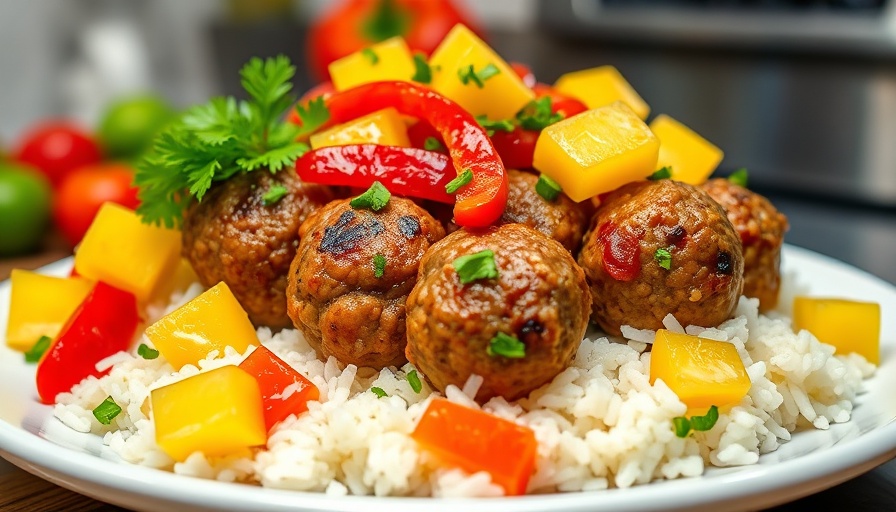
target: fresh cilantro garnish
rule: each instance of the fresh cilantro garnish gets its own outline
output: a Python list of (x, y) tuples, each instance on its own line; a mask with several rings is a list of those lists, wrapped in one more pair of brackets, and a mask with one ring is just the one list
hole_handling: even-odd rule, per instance
[(557, 122), (564, 118), (563, 114), (553, 113), (551, 99), (548, 95), (534, 100), (529, 103), (518, 112), (516, 116), (520, 126), (525, 129), (538, 131), (542, 130), (548, 126)]
[(466, 85), (472, 82), (479, 88), (483, 88), (486, 80), (500, 73), (500, 71), (494, 64), (490, 63), (478, 71), (475, 71), (473, 65), (469, 65), (458, 69), (458, 74), (459, 78), (464, 85)]
[(420, 393), (422, 389), (422, 384), (420, 379), (416, 371), (417, 370), (411, 370), (406, 376), (407, 379), (412, 389), (416, 393)]
[(654, 180), (669, 179), (672, 175), (670, 166), (664, 166), (653, 173), (647, 178), (650, 180)]
[(371, 65), (376, 65), (379, 61), (379, 57), (373, 49), (369, 48), (363, 48), (360, 53), (364, 57), (369, 61)]
[(95, 418), (102, 424), (109, 425), (116, 416), (122, 412), (121, 407), (115, 402), (111, 396), (109, 396), (92, 411)]
[(399, 5), (393, 0), (380, 0), (371, 14), (360, 26), (361, 32), (366, 38), (372, 41), (379, 42), (397, 36), (405, 36), (408, 32), (413, 20), (412, 14), (403, 6)]
[(526, 345), (513, 336), (500, 332), (491, 339), (486, 350), (487, 354), (492, 357), (497, 356), (502, 356), (508, 358), (524, 358), (526, 355)]
[(374, 211), (379, 211), (387, 205), (391, 196), (390, 192), (379, 181), (375, 181), (366, 192), (354, 198), (350, 202), (350, 207), (357, 209), (368, 209)]
[(438, 151), (444, 149), (444, 145), (435, 137), (427, 137), (424, 141), (424, 149), (431, 151)]
[(719, 416), (717, 406), (711, 405), (706, 414), (702, 416), (693, 416), (689, 419), (683, 416), (673, 418), (673, 426), (676, 436), (683, 438), (687, 436), (691, 430), (696, 431), (707, 431), (713, 428), (717, 421)]
[(559, 184), (554, 180), (548, 176), (541, 174), (535, 186), (535, 189), (538, 194), (546, 200), (550, 202), (554, 201), (558, 197), (562, 190)]
[(432, 79), (432, 69), (428, 63), (425, 55), (421, 53), (415, 53), (413, 57), (415, 68), (415, 72), (411, 79), (413, 81), (425, 84), (431, 83)]
[(156, 359), (159, 355), (159, 351), (149, 347), (148, 345), (142, 343), (138, 346), (137, 353), (141, 357), (145, 359), (150, 360)]
[(383, 397), (387, 396), (387, 394), (382, 388), (378, 387), (371, 387), (369, 390), (379, 398), (383, 398)]
[(454, 260), (452, 264), (462, 284), (467, 284), (480, 279), (496, 278), (499, 274), (494, 257), (494, 252), (488, 248), (479, 252), (459, 257)]
[(670, 271), (671, 268), (672, 255), (670, 251), (664, 248), (659, 248), (655, 250), (654, 258), (660, 267)]
[(321, 97), (297, 108), (301, 126), (284, 121), (284, 115), (295, 102), (290, 81), (296, 71), (287, 57), (280, 56), (264, 60), (254, 57), (240, 71), (242, 85), (250, 99), (246, 101), (239, 101), (232, 97), (211, 99), (207, 104), (192, 107), (157, 136), (152, 149), (137, 166), (135, 183), (139, 188), (140, 205), (137, 210), (144, 222), (174, 227), (180, 225), (183, 211), (194, 199), (200, 202), (214, 183), (224, 181), (235, 175), (263, 168), (273, 173), (290, 166), (309, 149), (306, 143), (296, 140), (299, 136), (313, 132), (330, 117)]
[(748, 180), (748, 172), (746, 168), (739, 168), (733, 172), (728, 176), (728, 180), (733, 183), (742, 187), (746, 188)]
[(383, 254), (377, 254), (373, 256), (374, 273), (374, 277), (381, 278), (384, 274), (387, 261)]
[(472, 181), (473, 177), (473, 172), (469, 169), (465, 169), (452, 180), (447, 184), (446, 183), (445, 189), (448, 194), (452, 194), (456, 193), (459, 189), (468, 184)]
[(500, 131), (511, 132), (516, 128), (513, 122), (509, 120), (489, 120), (486, 115), (475, 116), (476, 121), (484, 128), (486, 129), (488, 136), (492, 136), (495, 131)]
[(287, 195), (288, 190), (285, 186), (277, 184), (269, 188), (262, 198), (264, 206), (269, 206), (275, 204), (280, 201), (283, 197)]
[(48, 348), (50, 347), (52, 339), (47, 336), (41, 336), (33, 346), (29, 350), (24, 353), (24, 356), (26, 363), (35, 363), (39, 362), (41, 358)]

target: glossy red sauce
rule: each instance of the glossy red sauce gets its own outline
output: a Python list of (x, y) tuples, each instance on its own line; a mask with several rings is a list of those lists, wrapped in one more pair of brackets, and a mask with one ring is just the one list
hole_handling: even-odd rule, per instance
[(620, 281), (630, 281), (636, 278), (640, 272), (639, 239), (630, 232), (620, 230), (614, 223), (608, 222), (600, 226), (598, 233), (598, 242), (600, 246), (604, 270), (613, 278)]

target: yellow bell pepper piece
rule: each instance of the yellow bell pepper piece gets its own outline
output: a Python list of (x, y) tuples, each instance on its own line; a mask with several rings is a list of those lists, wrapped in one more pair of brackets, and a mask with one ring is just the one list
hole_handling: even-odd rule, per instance
[(106, 203), (102, 206), (75, 253), (74, 265), (78, 274), (92, 280), (100, 280), (120, 289), (133, 293), (141, 303), (145, 303), (164, 279), (168, 277), (179, 260), (181, 248), (181, 234), (179, 230), (169, 229), (143, 223), (134, 211), (114, 203)]
[(660, 139), (660, 145), (657, 168), (670, 167), (672, 179), (694, 185), (700, 185), (714, 172), (723, 158), (723, 151), (678, 121), (666, 115), (660, 114), (649, 124), (650, 130)]
[(93, 283), (86, 279), (78, 277), (65, 278), (49, 276), (26, 270), (12, 269), (10, 278), (11, 290), (8, 321), (6, 331), (6, 343), (10, 348), (24, 352), (30, 350), (42, 336), (55, 337), (76, 309), (83, 301), (92, 288)]
[(714, 405), (721, 407), (739, 402), (749, 391), (751, 384), (749, 376), (735, 346), (731, 343), (711, 340), (685, 334), (675, 333), (662, 329), (656, 332), (656, 337), (651, 349), (650, 366), (650, 383), (654, 384), (657, 379), (662, 379), (691, 410), (702, 410)]
[(538, 137), (533, 157), (533, 167), (556, 181), (570, 198), (579, 202), (599, 194), (613, 190), (626, 183), (647, 177), (655, 171), (660, 142), (647, 126), (627, 105), (620, 101), (607, 106), (587, 111), (560, 121), (545, 128)]
[(345, 90), (362, 84), (379, 81), (395, 80), (410, 81), (415, 72), (415, 66), (411, 52), (405, 40), (400, 37), (393, 37), (337, 60), (331, 63), (328, 67), (333, 85), (337, 91)]
[(490, 47), (464, 25), (457, 24), (446, 36), (432, 54), (429, 63), (433, 71), (431, 88), (459, 104), (474, 116), (483, 115), (495, 120), (514, 117), (517, 112), (534, 99), (534, 94), (502, 58)]
[(150, 301), (157, 303), (162, 302), (167, 304), (171, 299), (172, 294), (176, 292), (183, 292), (192, 284), (200, 281), (198, 276), (192, 266), (186, 258), (180, 257), (177, 263), (172, 271), (169, 275), (162, 278), (161, 283), (154, 291)]
[(614, 66), (607, 65), (603, 66), (564, 74), (555, 82), (554, 87), (560, 92), (578, 99), (584, 103), (590, 109), (602, 107), (617, 101), (624, 101), (643, 120), (647, 120), (650, 110), (648, 105)]
[(208, 456), (225, 456), (237, 453), (248, 448), (265, 444), (267, 439), (263, 413), (262, 397), (256, 378), (233, 364), (204, 373), (198, 374), (151, 391), (150, 399), (157, 443), (162, 450), (177, 461), (183, 461), (194, 452), (199, 451)]
[(224, 282), (220, 282), (174, 311), (161, 318), (146, 329), (145, 333), (155, 347), (176, 370), (187, 364), (196, 364), (213, 350), (217, 350), (222, 353), (228, 345), (242, 354), (250, 345), (259, 345), (255, 329), (249, 320), (247, 314)]
[(880, 326), (881, 322), (880, 305), (875, 303), (833, 298), (795, 297), (793, 311), (794, 330), (806, 329), (820, 341), (834, 346), (839, 354), (855, 352), (860, 354), (873, 364), (880, 364)]
[(389, 107), (372, 113), (313, 135), (309, 138), (312, 149), (324, 147), (354, 144), (375, 144), (391, 146), (409, 147), (411, 146), (407, 133), (407, 127), (401, 115), (393, 108)]

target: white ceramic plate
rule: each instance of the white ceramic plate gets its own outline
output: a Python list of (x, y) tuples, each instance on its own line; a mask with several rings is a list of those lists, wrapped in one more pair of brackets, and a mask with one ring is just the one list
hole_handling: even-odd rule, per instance
[[(277, 490), (197, 479), (119, 462), (97, 436), (73, 432), (52, 417), (52, 408), (38, 404), (34, 383), (34, 366), (24, 364), (22, 355), (0, 343), (0, 455), (28, 471), (57, 484), (104, 501), (141, 511), (181, 510), (224, 511), (250, 510), (283, 511), (354, 511), (388, 510), (398, 512), (435, 510), (471, 512), (501, 510), (518, 512), (608, 510), (617, 512), (641, 510), (753, 510), (786, 502), (845, 481), (896, 456), (896, 401), (891, 396), (896, 387), (896, 287), (849, 266), (806, 250), (786, 245), (782, 261), (785, 272), (794, 271), (800, 282), (808, 285), (812, 294), (876, 301), (882, 305), (882, 363), (876, 375), (868, 380), (850, 422), (833, 426), (830, 430), (800, 432), (775, 452), (761, 457), (758, 464), (742, 468), (710, 469), (701, 477), (654, 483), (627, 489), (497, 499), (441, 500), (413, 498), (329, 497), (325, 495)], [(0, 283), (0, 333), (5, 332), (9, 297), (9, 282)], [(46, 273), (65, 276), (72, 262), (64, 260), (42, 269)]]

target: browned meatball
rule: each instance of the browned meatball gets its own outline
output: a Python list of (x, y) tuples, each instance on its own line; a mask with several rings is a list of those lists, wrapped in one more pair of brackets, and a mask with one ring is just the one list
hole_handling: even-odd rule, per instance
[[(200, 202), (191, 206), (184, 219), (183, 232), (183, 255), (191, 264), (203, 284), (209, 287), (224, 280), (256, 326), (265, 325), (275, 329), (290, 326), (291, 322), (286, 312), (285, 291), (289, 266), (294, 257), (298, 243), (298, 227), (308, 214), (333, 199), (328, 187), (301, 182), (294, 172), (284, 171), (273, 174), (262, 170), (235, 176), (213, 187)], [(275, 203), (265, 206), (263, 197), (274, 186), (286, 187), (288, 193)]]
[[(521, 397), (547, 382), (568, 366), (584, 335), (590, 311), (591, 298), (584, 274), (567, 250), (556, 241), (529, 227), (519, 224), (507, 224), (480, 232), (456, 231), (432, 247), (421, 264), (418, 282), (408, 298), (408, 358), (435, 388), (444, 391), (450, 383), (461, 387), (471, 374), (482, 376), (484, 381), (476, 398), (483, 402), (495, 396), (502, 396), (509, 400)], [(488, 249), (493, 250), (498, 276), (463, 284), (452, 263), (459, 257), (476, 253)], [(500, 333), (515, 337), (525, 345), (525, 357), (509, 358), (490, 350), (491, 342)]]
[(416, 281), (420, 260), (430, 245), (444, 237), (443, 227), (424, 210), (409, 200), (392, 196), (386, 207), (376, 212), (364, 209), (352, 209), (349, 199), (334, 201), (310, 216), (300, 227), (301, 239), (296, 257), (291, 266), (287, 294), (288, 312), (296, 328), (302, 331), (311, 345), (324, 357), (334, 356), (343, 363), (380, 368), (405, 363), (405, 301)]
[(593, 219), (578, 259), (588, 277), (594, 299), (592, 319), (610, 334), (619, 335), (622, 324), (643, 329), (661, 329), (663, 318), (670, 313), (683, 325), (714, 326), (729, 318), (737, 303), (743, 284), (743, 255), (740, 241), (723, 208), (698, 187), (670, 180), (632, 182), (621, 187), (604, 198)]
[(787, 217), (777, 210), (767, 198), (722, 178), (708, 180), (702, 187), (714, 199), (724, 207), (730, 220), (740, 237), (743, 246), (744, 262), (744, 280), (743, 295), (760, 299), (760, 311), (767, 311), (777, 306), (780, 284), (780, 258), (784, 235), (789, 228)]
[(507, 205), (499, 222), (506, 223), (518, 223), (527, 225), (558, 241), (573, 254), (578, 250), (588, 225), (590, 210), (590, 202), (576, 203), (562, 193), (553, 201), (548, 201), (536, 192), (535, 186), (539, 179), (537, 174), (508, 169), (509, 188)]

